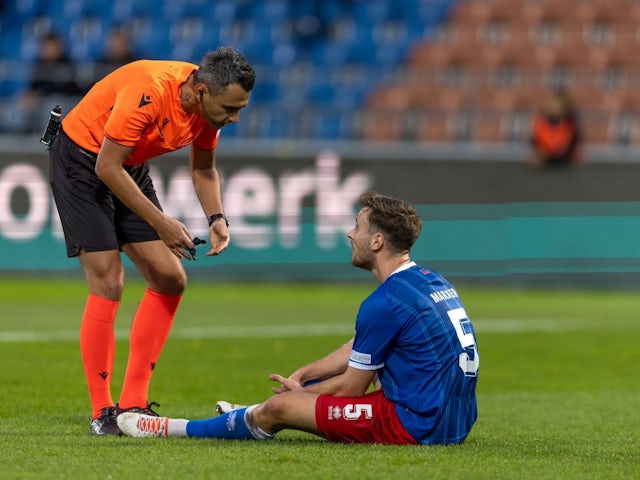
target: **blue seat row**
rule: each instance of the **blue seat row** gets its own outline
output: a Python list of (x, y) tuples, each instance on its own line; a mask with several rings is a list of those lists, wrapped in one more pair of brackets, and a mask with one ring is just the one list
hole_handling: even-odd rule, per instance
[[(337, 46), (358, 47), (365, 51), (388, 47), (392, 42), (400, 48), (406, 47), (406, 43), (420, 36), (444, 19), (453, 0), (324, 0), (320, 1), (272, 0), (258, 1), (236, 0), (219, 0), (215, 2), (204, 0), (163, 1), (151, 0), (116, 0), (109, 2), (98, 0), (63, 0), (59, 2), (44, 0), (15, 0), (8, 2), (0, 18), (0, 32), (3, 58), (31, 61), (34, 54), (33, 47), (18, 48), (18, 45), (33, 43), (45, 29), (55, 30), (64, 35), (73, 58), (78, 61), (89, 60), (101, 46), (105, 35), (112, 26), (123, 24), (130, 27), (134, 34), (134, 43), (142, 55), (167, 59), (181, 43), (189, 44), (183, 49), (188, 50), (203, 43), (212, 45), (240, 43), (249, 45), (260, 44), (272, 49), (289, 45), (302, 50), (309, 49), (320, 50), (324, 47), (331, 49)], [(365, 62), (375, 61), (375, 57), (355, 55), (356, 59), (366, 58)], [(327, 61), (336, 59), (329, 54)], [(322, 56), (315, 54), (315, 58), (322, 60)]]

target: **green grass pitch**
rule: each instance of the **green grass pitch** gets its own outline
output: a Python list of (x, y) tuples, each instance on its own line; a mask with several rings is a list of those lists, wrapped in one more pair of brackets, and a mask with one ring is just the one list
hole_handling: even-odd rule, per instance
[[(458, 447), (394, 447), (374, 445), (335, 445), (305, 433), (283, 432), (270, 442), (241, 442), (212, 440), (100, 438), (88, 436), (89, 407), (76, 338), (86, 290), (81, 280), (5, 278), (0, 280), (0, 473), (1, 479), (177, 479), (410, 479), (563, 479), (640, 478), (640, 295), (631, 291), (597, 290), (535, 290), (457, 286), (476, 327), (481, 357), (478, 393), (479, 419), (466, 442)], [(183, 300), (174, 328), (154, 375), (149, 399), (159, 402), (161, 415), (195, 418), (211, 416), (216, 399), (256, 403), (270, 394), (269, 373), (288, 374), (299, 365), (326, 353), (349, 338), (359, 302), (375, 287), (375, 283), (209, 283), (193, 278)], [(119, 314), (114, 393), (116, 399), (124, 373), (127, 350), (126, 332), (143, 287), (138, 281), (129, 281)]]

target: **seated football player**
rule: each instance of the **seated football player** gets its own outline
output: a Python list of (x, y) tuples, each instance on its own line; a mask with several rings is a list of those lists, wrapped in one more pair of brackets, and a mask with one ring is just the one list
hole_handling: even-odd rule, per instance
[[(289, 377), (273, 374), (269, 377), (279, 384), (265, 402), (247, 407), (219, 401), (218, 409), (227, 413), (202, 420), (175, 419), (128, 412), (117, 416), (118, 426), (125, 435), (136, 437), (155, 437), (166, 436), (235, 439), (269, 439), (285, 428), (312, 433), (333, 442), (399, 444), (457, 444), (465, 440), (477, 418), (476, 389), (479, 366), (479, 355), (474, 330), (456, 290), (443, 276), (412, 261), (409, 253), (420, 233), (422, 221), (414, 208), (402, 200), (370, 192), (359, 198), (362, 207), (348, 236), (352, 249), (351, 265), (369, 270), (381, 284), (362, 303), (356, 319), (354, 338), (326, 356), (300, 368)], [(370, 391), (373, 382), (377, 387)]]

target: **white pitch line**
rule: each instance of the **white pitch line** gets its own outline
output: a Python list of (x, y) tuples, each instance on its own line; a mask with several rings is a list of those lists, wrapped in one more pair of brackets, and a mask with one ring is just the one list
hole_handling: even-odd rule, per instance
[[(353, 335), (355, 327), (351, 324), (292, 324), (288, 325), (197, 327), (174, 327), (169, 338), (192, 339), (237, 338), (270, 338), (293, 337), (311, 337), (337, 335)], [(472, 320), (477, 334), (490, 333), (513, 333), (536, 332), (570, 331), (591, 330), (602, 322), (591, 322), (575, 319), (556, 320), (552, 319), (496, 319), (492, 320)], [(28, 331), (0, 332), (0, 343), (42, 342), (63, 341), (77, 341), (79, 337), (79, 331)], [(116, 338), (120, 340), (128, 339), (129, 332), (125, 330), (116, 330)]]
[[(309, 325), (300, 324), (296, 325), (244, 326), (198, 327), (177, 327), (172, 329), (170, 338), (193, 339), (228, 338), (268, 338), (291, 337), (311, 337), (333, 335), (353, 335), (354, 329), (353, 325), (337, 324), (315, 324)], [(79, 337), (79, 331), (51, 331), (47, 332), (33, 331), (0, 332), (0, 343), (35, 342), (64, 341), (77, 341)], [(126, 330), (116, 330), (116, 339), (121, 340), (127, 340), (130, 332)]]

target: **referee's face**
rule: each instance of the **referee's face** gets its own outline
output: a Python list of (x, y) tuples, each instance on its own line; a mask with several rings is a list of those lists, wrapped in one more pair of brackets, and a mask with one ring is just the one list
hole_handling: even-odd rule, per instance
[(232, 84), (217, 94), (211, 94), (207, 90), (203, 96), (201, 102), (202, 115), (208, 124), (215, 129), (219, 129), (231, 123), (238, 123), (241, 109), (247, 106), (250, 96), (250, 92), (245, 92), (239, 84)]
[(352, 253), (351, 264), (356, 267), (371, 271), (373, 266), (374, 256), (370, 247), (371, 243), (371, 239), (370, 226), (368, 218), (369, 214), (368, 210), (365, 206), (357, 215), (355, 225), (347, 235), (351, 243)]

